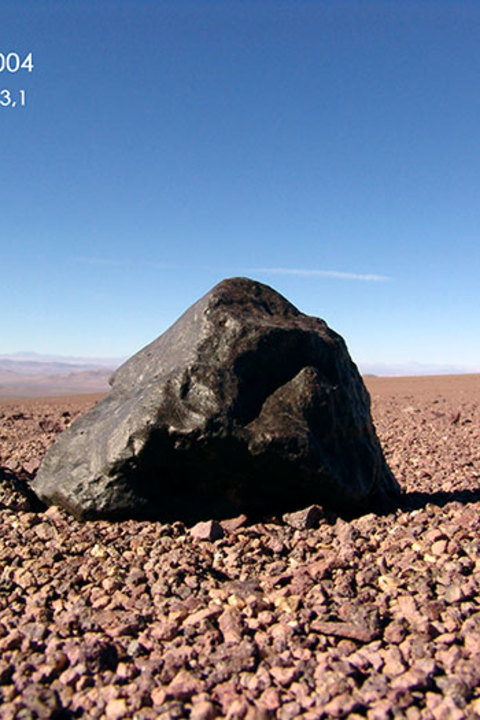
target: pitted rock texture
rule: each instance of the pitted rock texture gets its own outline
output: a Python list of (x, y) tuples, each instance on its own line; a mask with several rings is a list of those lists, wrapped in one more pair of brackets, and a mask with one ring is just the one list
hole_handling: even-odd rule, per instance
[(366, 510), (398, 493), (398, 486), (386, 464), (371, 420), (369, 396), (342, 338), (318, 318), (304, 315), (272, 288), (242, 277), (223, 281), (191, 307), (169, 330), (126, 362), (111, 378), (112, 392), (61, 435), (42, 464), (32, 487), (42, 501), (64, 507), (79, 518), (121, 518), (198, 519), (227, 517), (243, 512), (256, 514), (292, 511), (315, 502), (347, 513)]

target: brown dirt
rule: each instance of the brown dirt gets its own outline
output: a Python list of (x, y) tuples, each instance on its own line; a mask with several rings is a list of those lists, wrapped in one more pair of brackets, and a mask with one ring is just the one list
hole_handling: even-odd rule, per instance
[(45, 513), (21, 511), (22, 497), (18, 483), (31, 477), (52, 439), (99, 396), (0, 401), (0, 466), (4, 466), (0, 489), (0, 718), (176, 718), (319, 719), (326, 718), (429, 718), (441, 720), (480, 717), (480, 538), (480, 375), (427, 378), (367, 378), (375, 423), (389, 463), (405, 492), (402, 507), (386, 516), (370, 515), (350, 521), (321, 517), (317, 529), (301, 529), (308, 513), (294, 519), (247, 526), (243, 518), (219, 526), (206, 523), (192, 533), (180, 523), (127, 522), (115, 524), (104, 522), (79, 523), (54, 507)]

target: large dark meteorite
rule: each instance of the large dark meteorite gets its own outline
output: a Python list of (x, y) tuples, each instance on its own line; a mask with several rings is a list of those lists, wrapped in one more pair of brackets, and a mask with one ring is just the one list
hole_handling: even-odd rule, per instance
[(269, 514), (317, 503), (345, 513), (365, 511), (399, 493), (398, 486), (385, 462), (370, 416), (369, 395), (341, 337), (320, 319), (304, 315), (272, 288), (242, 277), (222, 281), (184, 313), (165, 333), (130, 359), (112, 375), (110, 393), (59, 436), (43, 462), (32, 487), (44, 502), (61, 505), (80, 518), (149, 518), (190, 520), (239, 514)]

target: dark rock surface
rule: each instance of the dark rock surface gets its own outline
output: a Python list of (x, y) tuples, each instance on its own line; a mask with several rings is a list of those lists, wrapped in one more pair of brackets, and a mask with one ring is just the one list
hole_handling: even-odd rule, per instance
[(369, 396), (342, 338), (318, 318), (306, 316), (270, 287), (241, 277), (221, 282), (183, 314), (163, 335), (135, 355), (112, 375), (112, 391), (60, 436), (43, 461), (32, 487), (43, 501), (63, 506), (79, 518), (126, 518), (201, 519), (230, 516), (243, 512), (257, 514), (290, 511), (316, 503), (346, 512), (359, 512), (398, 493), (398, 487), (385, 462), (371, 419)]

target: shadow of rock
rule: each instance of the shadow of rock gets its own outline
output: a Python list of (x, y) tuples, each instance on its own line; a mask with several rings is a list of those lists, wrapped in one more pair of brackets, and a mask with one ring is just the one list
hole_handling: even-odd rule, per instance
[(46, 505), (40, 501), (29, 485), (30, 476), (26, 471), (14, 472), (9, 468), (0, 466), (0, 509), (8, 509), (13, 511), (36, 512), (40, 512), (46, 509)]
[(473, 490), (443, 491), (439, 491), (431, 493), (425, 492), (408, 492), (399, 497), (398, 509), (409, 511), (419, 509), (423, 509), (429, 504), (439, 507), (443, 507), (449, 503), (454, 502), (458, 502), (464, 505), (475, 503), (480, 501), (480, 488)]

